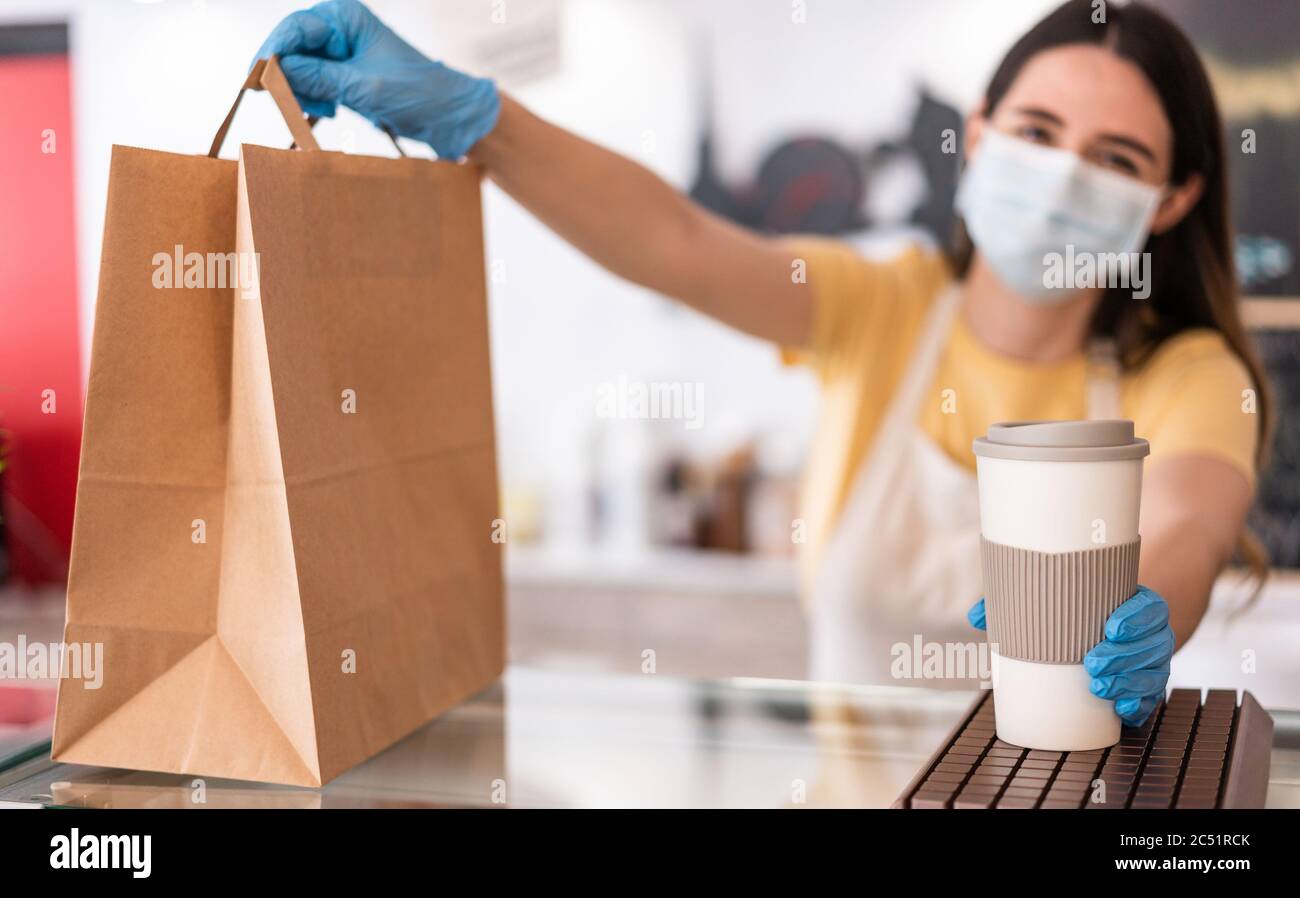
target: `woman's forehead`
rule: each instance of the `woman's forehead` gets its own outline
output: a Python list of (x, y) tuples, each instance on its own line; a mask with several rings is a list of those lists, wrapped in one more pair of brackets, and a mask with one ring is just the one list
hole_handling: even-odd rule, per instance
[(1025, 108), (1046, 110), (1062, 121), (1066, 129), (1084, 138), (1106, 134), (1121, 134), (1140, 139), (1160, 155), (1168, 156), (1172, 138), (1170, 126), (1155, 88), (1135, 64), (1100, 46), (1079, 44), (1052, 48), (1034, 55), (1019, 73), (999, 103), (996, 113), (999, 117)]

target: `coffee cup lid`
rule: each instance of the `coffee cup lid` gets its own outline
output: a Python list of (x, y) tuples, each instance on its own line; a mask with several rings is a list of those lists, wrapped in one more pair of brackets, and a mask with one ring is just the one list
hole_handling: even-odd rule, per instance
[(1141, 459), (1150, 453), (1149, 442), (1135, 436), (1132, 420), (1109, 420), (1026, 421), (997, 423), (990, 426), (987, 436), (974, 439), (973, 450), (977, 456), (993, 458), (1033, 461), (1107, 461)]

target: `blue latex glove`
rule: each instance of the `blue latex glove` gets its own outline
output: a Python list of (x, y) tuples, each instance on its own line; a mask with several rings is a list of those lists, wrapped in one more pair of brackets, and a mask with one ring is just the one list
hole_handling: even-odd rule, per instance
[(338, 103), (351, 108), (375, 124), (396, 134), (427, 142), (441, 158), (459, 159), (496, 124), (501, 101), (491, 80), (471, 77), (425, 57), (390, 30), (366, 6), (355, 0), (330, 0), (290, 15), (280, 22), (260, 48), (256, 59), (278, 54), (283, 71), (304, 111), (313, 116), (333, 117)]
[[(1103, 640), (1087, 653), (1082, 664), (1091, 676), (1090, 691), (1098, 697), (1114, 701), (1116, 712), (1127, 726), (1141, 726), (1165, 694), (1175, 642), (1166, 602), (1152, 590), (1139, 585), (1138, 591), (1115, 610), (1106, 622)], [(968, 621), (978, 629), (986, 629), (985, 605), (982, 597), (967, 613)]]

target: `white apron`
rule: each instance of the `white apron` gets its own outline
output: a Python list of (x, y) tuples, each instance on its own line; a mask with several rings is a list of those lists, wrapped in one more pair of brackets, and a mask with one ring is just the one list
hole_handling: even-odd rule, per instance
[[(913, 678), (925, 666), (913, 656), (928, 643), (978, 645), (985, 639), (967, 623), (966, 613), (981, 594), (979, 509), (975, 476), (946, 455), (919, 428), (922, 403), (941, 399), (928, 395), (958, 307), (960, 288), (954, 284), (935, 301), (908, 367), (883, 418), (820, 559), (812, 584), (810, 631), (810, 678), (824, 682), (973, 687), (980, 683), (981, 671), (972, 669), (965, 680), (955, 679), (950, 665), (941, 680)], [(1113, 350), (1098, 346), (1091, 355), (1087, 399), (1089, 417), (1115, 417), (1118, 412), (1118, 373)]]

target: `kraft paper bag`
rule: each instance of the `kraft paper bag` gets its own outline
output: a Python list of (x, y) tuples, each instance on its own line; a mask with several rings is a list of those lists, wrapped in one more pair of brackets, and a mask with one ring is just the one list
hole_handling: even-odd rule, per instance
[(53, 743), (55, 761), (317, 786), (380, 751), (497, 679), (505, 664), (501, 546), (492, 539), (498, 511), (478, 169), (466, 164), (321, 153), (274, 60), (255, 67), (244, 89), (267, 88), (284, 114), (299, 151), (243, 145), (238, 162), (215, 158), (234, 108), (206, 158), (116, 146), (113, 150), (69, 580), (65, 642), (103, 644), (102, 681), (98, 689), (61, 679)]

